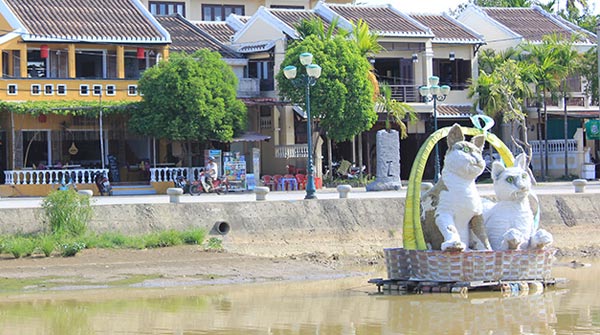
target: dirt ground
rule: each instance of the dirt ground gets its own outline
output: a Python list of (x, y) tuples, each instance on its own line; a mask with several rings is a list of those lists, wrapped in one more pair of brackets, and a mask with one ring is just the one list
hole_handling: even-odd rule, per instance
[(197, 246), (180, 246), (167, 248), (141, 250), (97, 249), (83, 250), (74, 257), (47, 257), (38, 256), (16, 259), (6, 255), (0, 259), (0, 291), (90, 289), (112, 287), (158, 287), (193, 286), (219, 284), (237, 284), (273, 281), (328, 279), (363, 274), (355, 270), (359, 267), (376, 270), (376, 266), (384, 260), (380, 257), (354, 258), (339, 259), (336, 255), (309, 254), (283, 258), (272, 258), (258, 257), (221, 252), (207, 251)]
[[(71, 290), (116, 287), (156, 287), (197, 286), (219, 284), (238, 284), (273, 281), (331, 279), (349, 276), (370, 274), (381, 276), (385, 270), (384, 254), (361, 256), (344, 256), (313, 253), (281, 258), (258, 257), (224, 252), (207, 251), (199, 246), (180, 246), (167, 248), (140, 250), (102, 249), (85, 249), (74, 257), (63, 257), (57, 256), (47, 257), (37, 256), (15, 259), (8, 255), (0, 256), (0, 292), (38, 290)], [(599, 239), (594, 228), (590, 228), (589, 235), (579, 231), (576, 237), (554, 231), (557, 251), (556, 255), (564, 261), (577, 260), (588, 257), (600, 257)]]

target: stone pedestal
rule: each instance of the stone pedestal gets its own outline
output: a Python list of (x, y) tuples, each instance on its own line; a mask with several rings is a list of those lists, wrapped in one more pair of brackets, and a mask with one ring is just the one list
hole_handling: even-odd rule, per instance
[(256, 200), (258, 201), (262, 201), (266, 200), (266, 197), (269, 192), (269, 188), (267, 187), (256, 187), (255, 186), (254, 191), (256, 195)]
[(400, 177), (400, 150), (399, 133), (395, 129), (388, 132), (385, 130), (381, 130), (377, 132), (376, 139), (377, 163), (377, 172), (375, 181), (367, 185), (366, 190), (369, 191), (376, 191), (397, 190), (402, 189)]
[(171, 203), (180, 203), (180, 197), (183, 193), (183, 189), (181, 188), (168, 188), (167, 190), (167, 194), (169, 197), (170, 204)]
[(348, 194), (351, 190), (353, 188), (349, 185), (343, 184), (344, 185), (339, 185), (337, 186), (337, 190), (339, 193), (339, 198), (348, 198)]

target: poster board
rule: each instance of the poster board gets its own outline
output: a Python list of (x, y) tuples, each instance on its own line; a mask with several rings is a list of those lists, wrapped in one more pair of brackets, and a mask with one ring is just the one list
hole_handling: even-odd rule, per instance
[(235, 191), (242, 191), (246, 190), (246, 165), (245, 156), (238, 153), (234, 153), (224, 152), (223, 155), (223, 164), (224, 174), (227, 178), (230, 185), (230, 190)]
[(600, 138), (600, 120), (589, 120), (585, 123), (586, 135), (586, 139), (589, 140), (599, 140)]

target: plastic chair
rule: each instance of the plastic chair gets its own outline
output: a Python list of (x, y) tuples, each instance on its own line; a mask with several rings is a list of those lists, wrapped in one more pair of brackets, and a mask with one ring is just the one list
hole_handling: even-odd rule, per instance
[(262, 184), (265, 186), (270, 187), (268, 188), (272, 191), (274, 188), (275, 184), (272, 176), (270, 175), (263, 175), (262, 180)]
[(283, 190), (293, 190), (298, 188), (296, 177), (292, 174), (285, 174), (283, 177)]
[(297, 181), (298, 189), (303, 190), (306, 188), (306, 176), (303, 174), (298, 173), (295, 177)]
[(275, 191), (279, 190), (280, 182), (283, 177), (282, 175), (278, 174), (274, 175), (273, 176), (274, 189)]

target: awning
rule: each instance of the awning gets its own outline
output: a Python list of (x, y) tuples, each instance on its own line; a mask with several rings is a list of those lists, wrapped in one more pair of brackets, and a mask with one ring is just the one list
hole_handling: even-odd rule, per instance
[(266, 135), (264, 135), (254, 132), (246, 132), (237, 137), (233, 138), (230, 142), (251, 142), (266, 141), (271, 139), (271, 137)]

